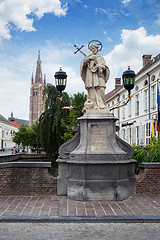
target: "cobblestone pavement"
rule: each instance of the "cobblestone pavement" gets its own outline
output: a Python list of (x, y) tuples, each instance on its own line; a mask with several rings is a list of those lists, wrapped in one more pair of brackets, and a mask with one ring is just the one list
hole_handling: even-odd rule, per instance
[(158, 240), (160, 239), (160, 223), (151, 223), (133, 224), (115, 223), (117, 224), (111, 223), (53, 223), (4, 223), (0, 225), (0, 239), (3, 240), (51, 240), (49, 239), (56, 240), (99, 240), (136, 240), (134, 239), (143, 240), (147, 240), (151, 239)]
[(123, 201), (88, 201), (84, 202), (80, 201), (76, 201), (69, 199), (65, 196), (59, 196), (55, 195), (49, 196), (0, 196), (0, 216), (160, 216), (160, 194), (155, 195), (145, 194), (139, 194), (130, 197)]

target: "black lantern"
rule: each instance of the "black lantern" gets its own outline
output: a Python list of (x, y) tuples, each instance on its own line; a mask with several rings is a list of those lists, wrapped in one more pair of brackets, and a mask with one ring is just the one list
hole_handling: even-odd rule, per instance
[(122, 75), (123, 81), (124, 86), (127, 91), (128, 89), (129, 95), (130, 98), (130, 91), (134, 88), (135, 82), (135, 72), (129, 68), (131, 67), (129, 66), (128, 65), (128, 70), (124, 71)]
[(55, 76), (55, 82), (57, 90), (60, 92), (60, 95), (64, 89), (65, 89), (67, 80), (67, 76), (66, 72), (62, 71), (62, 70), (61, 66), (59, 71), (55, 73), (54, 78)]

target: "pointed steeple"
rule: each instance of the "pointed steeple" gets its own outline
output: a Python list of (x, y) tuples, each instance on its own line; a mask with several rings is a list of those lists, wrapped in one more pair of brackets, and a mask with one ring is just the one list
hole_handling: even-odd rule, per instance
[(42, 83), (42, 77), (41, 64), (40, 55), (40, 51), (38, 51), (38, 55), (37, 66), (36, 70), (35, 83)]
[(33, 85), (34, 80), (33, 77), (33, 73), (32, 71), (31, 83)]
[(46, 85), (46, 75), (44, 73), (44, 85)]

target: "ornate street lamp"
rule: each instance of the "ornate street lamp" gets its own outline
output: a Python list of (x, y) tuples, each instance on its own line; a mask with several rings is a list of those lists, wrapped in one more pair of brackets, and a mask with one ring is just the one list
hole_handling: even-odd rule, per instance
[(135, 82), (135, 72), (129, 68), (131, 67), (129, 66), (128, 65), (128, 70), (124, 71), (122, 75), (123, 83), (124, 86), (127, 91), (128, 89), (128, 96), (130, 99), (130, 91), (134, 88)]
[(136, 75), (134, 71), (130, 69), (130, 67), (129, 65), (127, 70), (123, 72), (122, 76), (124, 88), (127, 90), (128, 90), (128, 98), (127, 103), (126, 101), (123, 105), (119, 105), (115, 107), (110, 109), (110, 111), (116, 109), (116, 108), (120, 108), (126, 105), (127, 105), (127, 104), (130, 100), (132, 96), (130, 96), (130, 93), (133, 88), (134, 88), (135, 82), (135, 77)]
[(62, 68), (60, 67), (59, 71), (55, 73), (54, 78), (55, 76), (55, 82), (57, 90), (60, 92), (60, 96), (62, 96), (62, 90), (63, 92), (66, 86), (67, 79), (67, 75), (66, 72), (62, 71)]

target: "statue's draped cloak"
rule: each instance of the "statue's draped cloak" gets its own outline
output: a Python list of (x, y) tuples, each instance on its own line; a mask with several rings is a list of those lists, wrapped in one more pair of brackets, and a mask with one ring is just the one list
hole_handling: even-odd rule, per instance
[[(93, 54), (87, 56), (82, 60), (80, 69), (81, 73), (81, 77), (85, 84), (85, 88), (87, 89), (89, 88), (102, 87), (106, 88), (106, 83), (108, 79), (109, 75), (109, 69), (107, 66), (103, 57), (97, 54), (94, 60), (90, 60), (87, 64), (85, 62), (88, 57), (93, 56)], [(104, 70), (101, 73), (102, 66)]]

